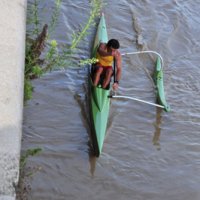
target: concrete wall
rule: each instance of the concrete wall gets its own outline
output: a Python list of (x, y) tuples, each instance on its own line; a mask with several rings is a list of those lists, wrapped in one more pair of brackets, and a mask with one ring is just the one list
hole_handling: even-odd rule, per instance
[(1, 8), (0, 17), (0, 200), (11, 200), (15, 199), (15, 192), (14, 185), (17, 184), (19, 176), (19, 163), (21, 143), (22, 126), (23, 94), (23, 84), (25, 45), (26, 12), (26, 0), (0, 0), (0, 10)]

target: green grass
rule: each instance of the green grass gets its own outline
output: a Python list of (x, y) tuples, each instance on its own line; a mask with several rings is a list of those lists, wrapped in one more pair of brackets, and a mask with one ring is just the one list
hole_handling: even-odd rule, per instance
[(41, 148), (36, 148), (34, 149), (29, 149), (21, 156), (20, 163), (20, 170), (24, 169), (26, 165), (27, 161), (30, 156), (34, 156), (40, 153), (42, 150)]

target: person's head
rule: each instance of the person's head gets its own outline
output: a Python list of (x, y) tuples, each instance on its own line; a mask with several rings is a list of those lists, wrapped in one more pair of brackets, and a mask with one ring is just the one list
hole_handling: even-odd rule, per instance
[(113, 50), (119, 49), (120, 45), (118, 40), (114, 39), (110, 39), (107, 44), (107, 47)]

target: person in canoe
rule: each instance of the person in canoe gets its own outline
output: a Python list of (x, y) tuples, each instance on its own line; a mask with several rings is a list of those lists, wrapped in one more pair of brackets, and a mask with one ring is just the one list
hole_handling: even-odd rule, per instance
[(97, 50), (97, 59), (98, 61), (95, 66), (95, 72), (93, 82), (94, 86), (97, 86), (99, 82), (101, 74), (105, 74), (102, 84), (102, 88), (106, 89), (110, 82), (111, 78), (112, 74), (113, 76), (113, 71), (112, 67), (114, 59), (115, 59), (116, 67), (116, 76), (115, 81), (113, 85), (113, 89), (116, 90), (118, 89), (119, 81), (121, 78), (121, 73), (122, 69), (121, 62), (121, 55), (119, 50), (120, 45), (117, 39), (111, 39), (106, 43), (100, 43), (100, 44)]

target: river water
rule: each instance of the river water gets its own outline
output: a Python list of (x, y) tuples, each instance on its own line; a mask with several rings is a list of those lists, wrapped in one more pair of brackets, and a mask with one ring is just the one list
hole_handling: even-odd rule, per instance
[[(106, 19), (109, 38), (117, 38), (121, 42), (121, 53), (145, 50), (153, 50), (158, 52), (162, 55), (164, 62), (164, 81), (166, 98), (171, 108), (171, 112), (167, 113), (152, 106), (137, 102), (124, 100), (112, 100), (108, 127), (102, 155), (98, 158), (93, 157), (90, 152), (89, 129), (86, 100), (87, 88), (87, 67), (54, 71), (45, 75), (41, 78), (33, 81), (34, 89), (33, 99), (27, 103), (24, 109), (23, 138), (22, 151), (31, 148), (42, 147), (42, 153), (29, 159), (29, 166), (38, 166), (42, 169), (31, 178), (31, 191), (28, 198), (35, 200), (80, 200), (84, 199), (99, 200), (115, 199), (120, 200), (200, 200), (200, 159), (199, 155), (200, 149), (200, 65), (200, 17), (199, 13), (200, 7), (199, 1), (195, 0), (188, 1), (182, 0), (143, 0), (139, 1), (127, 0), (109, 0), (103, 10)], [(127, 95), (155, 103), (155, 89), (151, 76), (154, 70), (154, 64), (155, 56), (151, 55), (141, 55), (123, 57), (123, 74), (117, 94), (122, 95)], [(61, 8), (60, 20), (55, 37), (58, 41), (65, 42), (66, 35), (69, 43), (72, 32), (80, 24), (85, 24), (89, 15), (90, 8), (88, 0), (65, 0)], [(80, 46), (82, 58), (90, 56), (91, 41), (95, 33), (95, 26)]]

